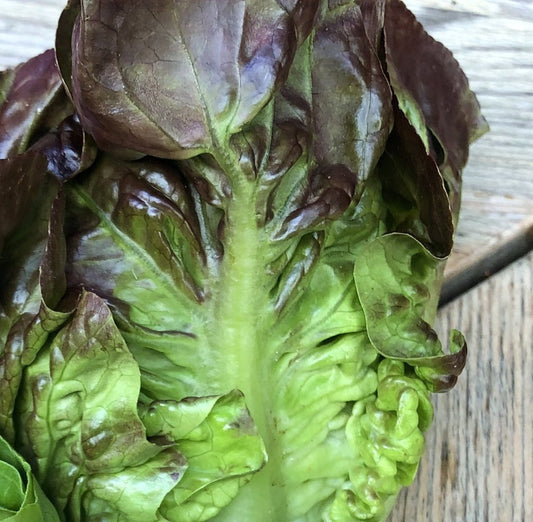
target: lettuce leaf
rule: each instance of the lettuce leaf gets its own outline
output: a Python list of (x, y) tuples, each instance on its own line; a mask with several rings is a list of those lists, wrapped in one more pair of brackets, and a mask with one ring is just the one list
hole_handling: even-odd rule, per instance
[(12, 522), (59, 522), (60, 518), (49, 499), (45, 496), (34, 476), (29, 465), (11, 446), (4, 438), (0, 436), (0, 520)]

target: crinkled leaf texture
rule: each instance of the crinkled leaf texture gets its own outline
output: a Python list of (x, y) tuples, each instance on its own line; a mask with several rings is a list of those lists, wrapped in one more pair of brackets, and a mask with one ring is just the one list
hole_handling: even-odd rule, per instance
[[(34, 520), (201, 521), (384, 521), (400, 488), (413, 481), (433, 414), (429, 393), (451, 389), (465, 364), (466, 345), (460, 333), (452, 331), (447, 354), (432, 329), (445, 261), (451, 249), (460, 191), (460, 177), (471, 141), (487, 129), (462, 71), (446, 49), (432, 40), (399, 0), (245, 0), (123, 1), (70, 0), (59, 21), (56, 48), (0, 76), (0, 424), (4, 513), (23, 514), (26, 504), (37, 510)], [(41, 486), (57, 512), (46, 504)]]

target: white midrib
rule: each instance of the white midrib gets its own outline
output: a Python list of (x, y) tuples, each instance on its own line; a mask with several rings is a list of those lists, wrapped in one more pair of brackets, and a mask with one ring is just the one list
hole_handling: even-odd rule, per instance
[[(214, 301), (215, 337), (213, 341), (219, 346), (226, 358), (227, 379), (247, 388), (251, 387), (252, 382), (246, 383), (249, 377), (250, 370), (256, 366), (255, 353), (259, 315), (262, 302), (261, 282), (264, 277), (264, 269), (260, 262), (262, 246), (259, 239), (259, 233), (255, 221), (253, 190), (250, 183), (245, 182), (235, 189), (227, 210), (224, 243), (224, 254), (219, 273), (219, 281), (215, 284), (216, 294)], [(253, 394), (253, 389), (243, 391), (249, 391)]]
[(225, 369), (218, 374), (224, 382), (218, 383), (228, 391), (233, 388), (240, 389), (244, 394), (246, 403), (264, 441), (269, 455), (269, 464), (252, 478), (251, 482), (242, 488), (240, 493), (217, 520), (244, 520), (247, 515), (255, 522), (270, 522), (273, 518), (273, 507), (280, 499), (271, 486), (278, 482), (279, 465), (271, 412), (271, 396), (269, 370), (273, 355), (268, 348), (269, 305), (264, 262), (267, 243), (256, 223), (255, 181), (247, 180), (241, 172), (233, 178), (231, 199), (228, 203), (224, 242), (225, 247), (213, 309), (214, 322), (210, 342), (211, 346), (219, 355), (219, 363)]

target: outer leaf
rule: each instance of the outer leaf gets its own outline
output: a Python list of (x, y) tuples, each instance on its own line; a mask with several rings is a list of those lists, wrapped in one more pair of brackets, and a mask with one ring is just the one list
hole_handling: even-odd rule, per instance
[[(427, 129), (427, 139), (435, 137), (438, 142), (433, 154), (445, 176), (450, 188), (453, 212), (456, 216), (459, 207), (460, 173), (467, 161), (469, 144), (488, 130), (487, 123), (481, 114), (478, 102), (473, 92), (469, 89), (468, 80), (450, 51), (430, 37), (401, 1), (389, 0), (386, 5), (385, 26), (384, 24), (386, 62), (391, 84), (403, 110), (419, 119), (422, 115)], [(433, 67), (427, 67), (426, 63), (431, 63)]]
[(45, 135), (26, 152), (18, 156), (0, 161), (0, 188), (6, 199), (0, 210), (0, 269), (0, 377), (0, 423), (7, 438), (13, 441), (13, 430), (11, 417), (23, 367), (31, 362), (46, 340), (48, 334), (60, 326), (68, 317), (68, 313), (54, 311), (66, 289), (65, 265), (66, 251), (63, 232), (64, 200), (61, 183), (85, 168), (92, 161), (94, 154), (92, 147), (84, 143), (82, 132), (75, 118), (68, 118), (61, 123), (58, 129)]
[[(35, 332), (33, 326), (37, 322), (47, 331), (55, 321), (42, 306), (43, 293), (53, 307), (58, 297), (66, 290), (63, 269), (65, 250), (61, 244), (62, 208), (58, 182), (47, 174), (46, 160), (42, 155), (32, 152), (11, 160), (0, 160), (0, 188), (6, 199), (0, 210), (0, 308), (0, 424), (3, 434), (11, 443), (15, 439), (11, 418), (22, 373), (23, 364), (22, 357), (28, 345), (26, 340), (35, 334), (32, 347), (36, 352), (44, 341), (37, 331), (43, 331), (37, 324)], [(43, 315), (37, 319), (42, 309)], [(47, 267), (41, 272), (42, 265)]]
[(354, 276), (360, 301), (366, 316), (368, 336), (378, 351), (386, 357), (405, 361), (412, 365), (433, 368), (432, 372), (424, 371), (420, 374), (437, 392), (452, 388), (465, 363), (466, 353), (466, 344), (455, 333), (453, 337), (452, 354), (447, 356), (443, 354), (441, 344), (435, 332), (430, 326), (436, 307), (439, 287), (438, 266), (441, 261), (434, 257), (419, 243), (410, 236), (402, 234), (390, 234), (377, 239), (367, 245), (360, 253), (354, 269)]
[[(72, 93), (84, 126), (95, 137), (98, 144), (105, 149), (127, 149), (163, 157), (189, 157), (222, 145), (228, 134), (236, 132), (267, 103), (276, 87), (284, 79), (298, 41), (305, 37), (317, 7), (317, 0), (279, 3), (273, 0), (264, 1), (202, 0), (174, 2), (167, 0), (151, 0), (147, 2), (106, 2), (105, 8), (96, 0), (81, 0), (80, 15), (73, 31)], [(97, 45), (104, 40), (110, 45)]]
[(4, 90), (0, 97), (0, 159), (12, 157), (26, 149), (35, 135), (43, 134), (43, 130), (48, 130), (53, 127), (71, 112), (72, 108), (64, 94), (60, 78), (55, 62), (55, 54), (53, 50), (49, 50), (17, 67), (6, 80)]
[[(86, 293), (82, 297), (72, 321), (60, 331), (46, 349), (42, 349), (34, 363), (26, 371), (16, 415), (19, 432), (21, 450), (33, 464), (37, 476), (44, 489), (53, 496), (56, 507), (74, 521), (99, 516), (109, 512), (108, 503), (119, 512), (124, 509), (135, 517), (129, 520), (144, 520), (153, 518), (165, 493), (173, 487), (181, 475), (185, 462), (179, 452), (149, 443), (146, 439), (144, 427), (138, 417), (136, 408), (140, 380), (138, 368), (114, 324), (108, 309), (95, 294)], [(137, 496), (140, 488), (153, 493), (145, 498), (141, 510), (127, 506), (133, 480)], [(94, 496), (101, 500), (93, 503)], [(98, 491), (105, 484), (103, 492)]]

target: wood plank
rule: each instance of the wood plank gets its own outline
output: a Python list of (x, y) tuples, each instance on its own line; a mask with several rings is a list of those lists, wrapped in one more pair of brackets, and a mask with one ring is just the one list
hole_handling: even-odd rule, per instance
[(448, 11), (458, 13), (474, 14), (482, 16), (496, 17), (533, 18), (533, 6), (529, 0), (423, 0), (403, 0), (406, 5), (421, 18), (425, 18), (428, 15), (422, 10), (431, 10)]
[(0, 69), (13, 66), (53, 46), (55, 38), (55, 31), (60, 14), (67, 0), (0, 0)]
[(447, 394), (434, 396), (436, 421), (427, 434), (426, 451), (414, 484), (401, 493), (390, 522), (416, 522), (439, 521), (468, 522), (524, 522), (533, 518), (533, 353), (533, 252), (440, 310), (439, 329), (446, 332), (452, 327), (461, 329), (470, 343), (467, 367), (456, 387)]

